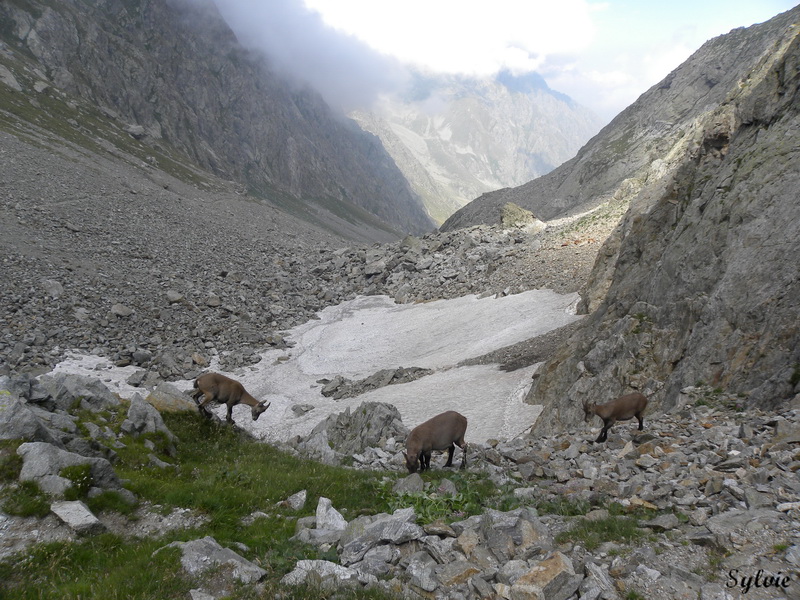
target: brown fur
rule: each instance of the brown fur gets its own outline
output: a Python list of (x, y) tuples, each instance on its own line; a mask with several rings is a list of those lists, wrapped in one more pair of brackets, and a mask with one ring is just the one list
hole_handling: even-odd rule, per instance
[(462, 470), (466, 465), (466, 453), (467, 445), (464, 439), (467, 426), (467, 419), (462, 415), (454, 411), (448, 411), (438, 415), (419, 425), (412, 430), (407, 438), (406, 445), (407, 450), (404, 454), (407, 468), (411, 474), (418, 470), (423, 471), (430, 468), (430, 458), (433, 450), (441, 451), (448, 450), (448, 459), (444, 467), (451, 467), (455, 445), (459, 446), (462, 450)]
[(643, 414), (648, 404), (648, 399), (642, 394), (638, 392), (622, 395), (616, 399), (601, 405), (596, 405), (583, 402), (586, 423), (595, 414), (603, 420), (603, 428), (595, 442), (606, 442), (608, 431), (616, 421), (636, 418), (639, 424), (638, 429), (643, 431)]
[[(195, 390), (192, 395), (201, 413), (207, 417), (212, 416), (206, 407), (209, 402), (214, 401), (227, 406), (227, 421), (233, 424), (232, 409), (237, 404), (245, 404), (251, 407), (251, 413), (253, 421), (257, 420), (261, 414), (271, 405), (267, 402), (260, 402), (248, 393), (240, 382), (217, 373), (207, 373), (197, 378), (194, 382)], [(204, 396), (201, 403), (200, 396)]]

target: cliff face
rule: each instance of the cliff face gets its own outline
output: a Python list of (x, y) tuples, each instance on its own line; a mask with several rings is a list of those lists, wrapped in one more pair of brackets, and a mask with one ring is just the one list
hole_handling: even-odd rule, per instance
[(553, 169), (575, 155), (582, 144), (601, 128), (599, 119), (564, 95), (553, 92), (539, 76), (515, 77), (508, 73), (502, 73), (495, 78), (480, 79), (461, 76), (417, 76), (411, 92), (387, 98), (369, 114), (363, 112), (352, 115), (364, 129), (377, 135), (423, 201), (434, 220), (440, 223), (471, 200), (491, 190), (520, 185)]
[[(749, 63), (718, 104), (697, 113), (679, 145), (659, 161), (660, 176), (648, 179), (632, 201), (629, 211), (600, 254), (584, 297), (583, 310), (592, 312), (557, 356), (545, 363), (527, 401), (544, 404), (548, 419), (534, 430), (569, 425), (582, 418), (581, 401), (604, 402), (631, 388), (650, 394), (656, 410), (671, 410), (682, 403), (681, 389), (701, 382), (739, 395), (744, 405), (775, 407), (800, 392), (800, 216), (800, 145), (800, 38), (796, 24), (800, 9), (795, 9), (762, 25), (711, 41), (698, 53), (707, 55), (730, 45), (746, 54), (750, 52), (749, 39), (760, 41), (761, 59)], [(687, 69), (686, 64), (661, 85), (673, 85)], [(691, 60), (697, 73), (697, 56)], [(648, 94), (662, 94), (659, 87)]]
[(738, 29), (709, 41), (660, 83), (655, 85), (605, 127), (580, 150), (575, 157), (548, 174), (520, 186), (487, 193), (476, 199), (447, 219), (440, 229), (447, 231), (483, 223), (499, 223), (502, 207), (510, 201), (529, 210), (542, 219), (549, 219), (593, 207), (607, 201), (629, 202), (647, 183), (664, 176), (666, 166), (673, 154), (680, 153), (693, 134), (696, 120), (710, 113), (735, 91), (784, 30), (798, 19), (799, 9), (795, 8), (761, 25)]
[(400, 231), (423, 232), (433, 227), (420, 202), (377, 138), (361, 131), (352, 121), (333, 115), (317, 93), (294, 86), (271, 71), (264, 60), (242, 49), (212, 3), (195, 0), (106, 0), (102, 2), (11, 0), (0, 4), (5, 55), (33, 63), (43, 79), (60, 91), (104, 108), (153, 146), (170, 145), (213, 174), (241, 182), (264, 197), (277, 194), (294, 199), (351, 203), (379, 217)]

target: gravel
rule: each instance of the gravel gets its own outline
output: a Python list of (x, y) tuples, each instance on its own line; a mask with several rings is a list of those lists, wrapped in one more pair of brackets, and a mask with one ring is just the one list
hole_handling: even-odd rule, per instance
[[(417, 302), (475, 294), (507, 294), (545, 287), (560, 293), (576, 292), (587, 278), (600, 245), (615, 224), (615, 218), (595, 219), (590, 227), (575, 228), (571, 222), (552, 223), (543, 233), (483, 226), (450, 233), (435, 233), (382, 245), (353, 242), (294, 217), (267, 203), (253, 199), (234, 183), (203, 177), (198, 185), (188, 185), (141, 161), (116, 154), (100, 156), (41, 137), (21, 138), (0, 131), (0, 257), (0, 372), (47, 372), (71, 351), (101, 355), (119, 366), (136, 365), (152, 374), (148, 381), (188, 379), (200, 372), (216, 354), (223, 368), (231, 369), (258, 361), (261, 349), (285, 346), (281, 332), (314, 318), (317, 311), (360, 295), (386, 294), (401, 302)], [(524, 344), (484, 360), (502, 360), (514, 368), (543, 358), (559, 339), (556, 333), (545, 340)]]

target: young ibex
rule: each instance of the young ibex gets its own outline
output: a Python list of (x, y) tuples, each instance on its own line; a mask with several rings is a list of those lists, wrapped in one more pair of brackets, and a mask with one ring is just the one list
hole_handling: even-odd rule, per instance
[[(192, 395), (201, 413), (207, 417), (212, 416), (206, 407), (209, 402), (214, 401), (227, 406), (227, 421), (233, 424), (232, 409), (237, 404), (245, 404), (250, 406), (253, 421), (257, 420), (261, 414), (269, 408), (270, 403), (264, 401), (260, 402), (248, 393), (240, 382), (217, 373), (207, 373), (197, 378), (194, 382), (195, 390)], [(200, 396), (205, 396), (200, 403)]]
[(622, 395), (616, 399), (601, 405), (590, 404), (584, 400), (583, 407), (585, 415), (585, 421), (588, 422), (593, 415), (599, 416), (603, 421), (603, 428), (595, 442), (606, 442), (607, 434), (616, 421), (630, 419), (636, 417), (639, 424), (638, 430), (643, 430), (643, 415), (648, 403), (647, 397), (638, 392)]
[(455, 445), (459, 446), (462, 450), (462, 458), (461, 469), (465, 468), (467, 446), (464, 437), (467, 426), (467, 419), (456, 411), (447, 411), (432, 418), (414, 428), (407, 438), (404, 456), (409, 473), (414, 473), (418, 470), (423, 471), (430, 468), (430, 461), (432, 450), (448, 451), (448, 457), (445, 467), (451, 467)]

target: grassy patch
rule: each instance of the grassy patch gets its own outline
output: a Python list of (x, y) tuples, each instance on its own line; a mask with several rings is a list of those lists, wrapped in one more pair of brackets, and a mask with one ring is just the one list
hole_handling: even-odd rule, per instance
[(115, 512), (125, 515), (131, 515), (137, 506), (128, 502), (122, 495), (115, 491), (111, 490), (106, 490), (98, 495), (86, 499), (85, 502), (92, 513)]
[(578, 519), (571, 529), (557, 535), (556, 539), (558, 543), (570, 542), (579, 543), (588, 550), (594, 550), (604, 543), (611, 542), (629, 544), (641, 539), (647, 535), (641, 530), (637, 519), (629, 516), (612, 516), (597, 520), (590, 520), (583, 518)]
[[(188, 508), (205, 515), (204, 525), (191, 530), (173, 530), (159, 539), (126, 539), (110, 534), (69, 542), (40, 545), (0, 563), (0, 597), (69, 599), (148, 598), (186, 598), (198, 582), (184, 573), (180, 566), (178, 549), (152, 553), (173, 541), (185, 541), (212, 535), (222, 546), (233, 547), (234, 542), (244, 544), (248, 550), (232, 549), (267, 570), (265, 597), (302, 598), (327, 598), (331, 593), (307, 588), (287, 591), (280, 586), (280, 578), (292, 569), (298, 559), (335, 558), (291, 539), (294, 534), (296, 517), (314, 514), (319, 496), (327, 497), (349, 520), (360, 514), (387, 512), (391, 507), (374, 493), (386, 473), (350, 470), (298, 459), (258, 442), (234, 428), (190, 415), (163, 415), (168, 426), (179, 439), (173, 444), (160, 435), (122, 439), (126, 447), (119, 449), (115, 471), (137, 497), (159, 505), (166, 514), (175, 508)], [(50, 500), (34, 483), (6, 484), (4, 510), (10, 514), (45, 516), (49, 512)], [(93, 512), (112, 511), (128, 514), (133, 510), (119, 494), (110, 490), (91, 498), (85, 496), (91, 477), (83, 468), (68, 468), (60, 473), (71, 480), (76, 497), (85, 501)], [(296, 513), (275, 503), (305, 488), (309, 499), (305, 507)], [(12, 448), (2, 455), (9, 480), (15, 480), (20, 470)], [(253, 586), (238, 587), (230, 598), (256, 598)], [(164, 469), (152, 466), (148, 457), (154, 454), (175, 466)], [(245, 526), (241, 518), (259, 510), (269, 515)]]
[(590, 502), (583, 500), (574, 500), (562, 498), (554, 501), (540, 501), (535, 505), (539, 514), (552, 514), (564, 516), (581, 516), (587, 514), (592, 508)]
[[(186, 598), (200, 583), (182, 571), (177, 548), (155, 552), (173, 541), (185, 541), (210, 536), (267, 571), (261, 592), (253, 586), (236, 586), (228, 597), (238, 599), (277, 597), (318, 600), (330, 597), (330, 591), (308, 587), (284, 589), (279, 580), (301, 559), (337, 560), (333, 550), (325, 552), (292, 539), (298, 517), (314, 514), (319, 497), (327, 497), (349, 521), (361, 514), (377, 514), (412, 505), (423, 524), (440, 518), (453, 521), (494, 508), (508, 511), (517, 500), (507, 491), (500, 491), (484, 476), (468, 472), (434, 470), (421, 474), (431, 490), (421, 495), (395, 495), (390, 490), (395, 481), (405, 474), (355, 470), (299, 459), (255, 440), (233, 427), (191, 415), (163, 414), (165, 422), (178, 439), (173, 442), (160, 435), (120, 438), (125, 447), (117, 448), (116, 473), (139, 499), (157, 505), (165, 515), (180, 507), (205, 516), (194, 529), (166, 531), (160, 539), (124, 538), (110, 534), (69, 542), (40, 545), (0, 563), (0, 597), (57, 599), (158, 598)], [(113, 511), (129, 515), (133, 509), (118, 492), (108, 491), (90, 498), (91, 474), (86, 467), (71, 467), (60, 472), (73, 482), (72, 492), (95, 512)], [(43, 516), (49, 512), (50, 499), (33, 483), (5, 485), (13, 504), (9, 513)], [(9, 481), (16, 481), (20, 466), (11, 443), (2, 454)], [(307, 490), (307, 505), (296, 512), (277, 503), (302, 490)], [(385, 592), (360, 590), (337, 593), (337, 598), (388, 598)], [(435, 491), (443, 476), (452, 481), (458, 491), (454, 496)], [(116, 429), (119, 415), (104, 414), (102, 423)], [(152, 465), (152, 454), (173, 465), (164, 469)], [(264, 512), (266, 517), (242, 520), (256, 511)], [(210, 574), (197, 576), (207, 582)]]
[(35, 482), (29, 481), (26, 481), (6, 487), (3, 491), (3, 501), (2, 505), (3, 511), (10, 515), (25, 517), (43, 517), (50, 513), (50, 500)]
[(4, 440), (0, 442), (0, 483), (11, 482), (17, 482), (22, 466), (22, 458), (16, 452), (21, 442), (17, 440)]
[(0, 564), (0, 596), (5, 587), (9, 597), (20, 599), (96, 598), (121, 599), (180, 599), (188, 597), (191, 582), (183, 573), (180, 566), (178, 549), (169, 549), (158, 552), (155, 561), (152, 554), (166, 543), (152, 540), (129, 542), (109, 533), (74, 543), (61, 542), (37, 545), (25, 556), (20, 555)]
[(86, 498), (87, 495), (94, 482), (91, 472), (91, 466), (87, 463), (63, 468), (59, 475), (71, 481), (71, 486), (65, 492), (64, 496), (66, 500), (80, 500)]
[[(402, 508), (410, 507), (414, 509), (420, 523), (429, 523), (440, 519), (449, 522), (460, 520), (472, 515), (480, 514), (488, 507), (495, 507), (501, 499), (489, 481), (468, 473), (448, 474), (448, 479), (454, 483), (458, 491), (454, 494), (440, 493), (436, 490), (411, 493), (395, 494), (390, 490), (394, 480), (387, 481), (378, 486), (377, 494), (389, 506), (389, 512)], [(432, 482), (440, 478), (439, 472), (425, 472), (422, 477)]]

